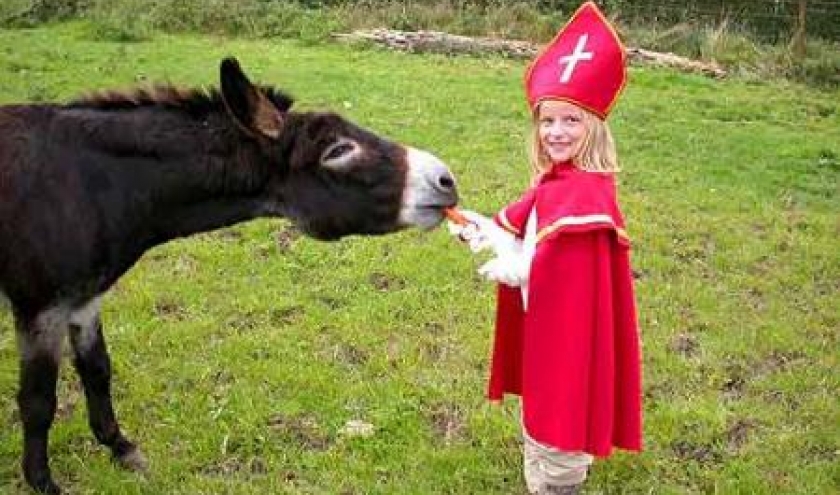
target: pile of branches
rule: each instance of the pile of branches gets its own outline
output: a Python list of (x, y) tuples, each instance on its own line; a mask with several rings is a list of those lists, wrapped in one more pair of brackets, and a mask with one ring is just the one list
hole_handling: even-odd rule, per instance
[[(454, 54), (492, 54), (515, 58), (531, 59), (540, 51), (540, 45), (525, 41), (462, 36), (436, 31), (418, 31), (414, 32), (384, 29), (374, 29), (372, 30), (360, 30), (347, 34), (334, 34), (333, 37), (341, 41), (356, 42), (369, 42), (397, 50), (411, 52), (424, 52)], [(631, 64), (671, 67), (682, 71), (702, 74), (710, 77), (721, 78), (726, 77), (726, 71), (713, 62), (705, 62), (693, 60), (670, 53), (662, 53), (636, 48), (627, 48), (628, 58)]]

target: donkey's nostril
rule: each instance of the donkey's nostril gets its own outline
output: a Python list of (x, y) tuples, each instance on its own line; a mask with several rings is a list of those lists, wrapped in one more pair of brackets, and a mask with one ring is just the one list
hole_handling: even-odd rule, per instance
[(457, 186), (455, 178), (451, 172), (441, 160), (428, 152), (408, 147), (408, 170), (409, 174), (407, 188), (412, 189), (425, 196), (417, 203), (427, 203), (431, 204), (444, 203), (449, 203), (457, 199)]
[(454, 179), (450, 174), (446, 173), (447, 174), (441, 175), (438, 179), (438, 186), (442, 189), (446, 190), (450, 190), (455, 187), (455, 183)]

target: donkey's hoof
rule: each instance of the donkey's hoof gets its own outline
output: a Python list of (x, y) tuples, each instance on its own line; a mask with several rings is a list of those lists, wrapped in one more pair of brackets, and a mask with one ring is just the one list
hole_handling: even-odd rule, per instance
[(60, 495), (62, 492), (58, 485), (49, 478), (46, 478), (33, 483), (31, 485), (35, 492), (40, 494), (53, 495)]
[(122, 455), (116, 458), (116, 462), (125, 469), (140, 473), (144, 473), (148, 472), (148, 461), (139, 448), (134, 447)]
[(62, 491), (55, 483), (50, 483), (42, 488), (36, 489), (36, 493), (48, 495), (61, 495)]

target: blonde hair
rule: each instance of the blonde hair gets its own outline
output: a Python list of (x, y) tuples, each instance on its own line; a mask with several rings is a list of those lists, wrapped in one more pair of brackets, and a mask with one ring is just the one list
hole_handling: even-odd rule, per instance
[[(593, 172), (620, 172), (615, 145), (608, 123), (589, 111), (581, 108), (586, 132), (577, 155), (572, 161), (575, 166), (582, 170)], [(550, 159), (543, 150), (539, 134), (539, 105), (533, 112), (531, 139), (529, 154), (534, 182), (541, 175), (549, 171), (552, 166)]]

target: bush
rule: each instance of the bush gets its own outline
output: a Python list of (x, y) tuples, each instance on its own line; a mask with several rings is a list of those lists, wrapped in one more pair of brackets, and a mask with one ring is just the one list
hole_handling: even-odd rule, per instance
[[(0, 7), (0, 24), (17, 27), (77, 17), (88, 18), (93, 24), (91, 31), (96, 38), (127, 42), (147, 39), (154, 30), (173, 32), (201, 32), (250, 37), (284, 37), (316, 42), (328, 39), (332, 33), (382, 27), (405, 30), (435, 30), (471, 36), (488, 36), (546, 42), (553, 36), (572, 10), (580, 4), (579, 0), (543, 0), (536, 2), (516, 0), (414, 0), (406, 3), (381, 0), (59, 0), (5, 0)], [(695, 1), (677, 4), (670, 0), (659, 2), (636, 0), (601, 0), (602, 4), (618, 24), (627, 44), (658, 51), (671, 52), (691, 58), (717, 61), (732, 71), (762, 77), (786, 77), (814, 84), (836, 86), (840, 72), (840, 57), (837, 42), (810, 40), (805, 60), (793, 57), (787, 45), (789, 34), (782, 27), (776, 26), (776, 38), (783, 41), (771, 44), (759, 40), (752, 25), (745, 20), (755, 10), (736, 11), (737, 1), (711, 15), (707, 15), (718, 0)], [(779, 5), (791, 6), (793, 1), (774, 4), (772, 18), (792, 19), (791, 12), (779, 10)]]

